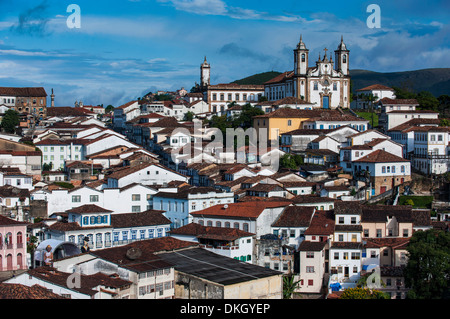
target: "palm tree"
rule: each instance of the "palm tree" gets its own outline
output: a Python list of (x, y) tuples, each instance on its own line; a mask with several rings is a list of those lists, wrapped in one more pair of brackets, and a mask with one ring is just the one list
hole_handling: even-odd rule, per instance
[(283, 276), (283, 299), (291, 299), (294, 292), (299, 286), (300, 280), (295, 280), (294, 275), (286, 275), (288, 276)]

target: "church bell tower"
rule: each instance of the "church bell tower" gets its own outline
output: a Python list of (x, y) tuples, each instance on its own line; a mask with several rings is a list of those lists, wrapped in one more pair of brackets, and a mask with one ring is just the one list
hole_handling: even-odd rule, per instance
[(206, 89), (210, 84), (210, 65), (207, 61), (206, 57), (205, 55), (204, 61), (201, 65), (200, 67), (201, 71), (201, 78), (200, 85), (202, 89)]
[(300, 35), (300, 40), (298, 44), (297, 45), (296, 49), (294, 49), (294, 69), (295, 75), (306, 75), (308, 66), (308, 54), (309, 50), (306, 47), (302, 40), (302, 35)]
[(349, 74), (349, 52), (350, 52), (346, 47), (345, 43), (343, 41), (343, 36), (341, 36), (341, 41), (338, 47), (336, 51), (335, 49), (335, 53), (336, 67), (335, 66), (336, 71), (340, 71), (343, 74), (348, 76)]

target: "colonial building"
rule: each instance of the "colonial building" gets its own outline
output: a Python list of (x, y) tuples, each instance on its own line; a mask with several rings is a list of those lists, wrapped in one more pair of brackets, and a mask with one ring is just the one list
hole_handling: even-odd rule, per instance
[(300, 36), (300, 41), (294, 51), (294, 70), (285, 72), (264, 84), (264, 94), (270, 100), (276, 100), (291, 96), (304, 100), (312, 104), (314, 108), (334, 109), (338, 107), (348, 108), (350, 104), (350, 86), (349, 63), (349, 52), (342, 38), (335, 53), (336, 64), (327, 54), (328, 49), (324, 49), (325, 53), (322, 59), (320, 54), (315, 66), (309, 67), (309, 51)]
[(26, 87), (22, 88), (12, 87), (0, 87), (0, 101), (7, 106), (8, 106), (20, 113), (24, 113), (28, 115), (33, 115), (37, 119), (41, 120), (45, 118), (47, 114), (47, 93), (43, 87)]

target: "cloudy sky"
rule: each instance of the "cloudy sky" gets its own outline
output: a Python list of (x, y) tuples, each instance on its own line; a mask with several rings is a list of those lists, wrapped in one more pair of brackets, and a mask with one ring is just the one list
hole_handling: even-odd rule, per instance
[[(449, 24), (450, 0), (421, 1), (417, 0), (321, 1), (279, 0), (85, 0), (0, 0), (0, 86), (43, 86), (49, 94), (54, 87), (57, 106), (73, 106), (76, 100), (82, 100), (86, 104), (110, 104), (117, 106), (155, 90), (174, 90), (184, 87), (189, 90), (199, 80), (200, 66), (205, 55), (212, 66), (211, 84), (227, 83), (253, 74), (272, 70), (281, 72), (293, 69), (293, 50), (301, 34), (310, 54), (311, 66), (326, 46), (331, 52), (335, 50), (342, 35), (350, 51), (350, 69), (364, 69), (383, 72), (401, 71), (428, 68), (450, 67), (450, 28)], [(66, 12), (69, 4), (77, 4), (81, 10), (81, 28), (68, 28), (67, 21), (72, 12)], [(371, 13), (366, 10), (371, 3), (380, 7), (381, 28), (369, 28), (366, 22)]]

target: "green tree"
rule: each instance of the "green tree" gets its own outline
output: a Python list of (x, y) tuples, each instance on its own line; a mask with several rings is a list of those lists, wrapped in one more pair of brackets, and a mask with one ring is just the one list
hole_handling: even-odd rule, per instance
[(190, 111), (188, 111), (188, 112), (184, 114), (184, 116), (183, 120), (186, 121), (190, 122), (192, 121), (194, 117), (194, 113)]
[(416, 98), (418, 102), (421, 109), (428, 110), (432, 110), (437, 111), (440, 103), (438, 99), (431, 93), (427, 91), (420, 91), (422, 92), (418, 93)]
[(378, 290), (372, 290), (368, 288), (357, 287), (355, 288), (349, 288), (345, 289), (340, 297), (340, 299), (390, 299), (389, 295)]
[(105, 112), (108, 113), (114, 111), (114, 106), (113, 105), (109, 105), (105, 108)]
[(294, 157), (290, 154), (286, 154), (282, 156), (281, 155), (279, 165), (280, 163), (280, 167), (290, 169), (297, 169), (298, 167)]
[(1, 126), (5, 132), (10, 133), (14, 133), (16, 132), (16, 128), (19, 124), (20, 122), (19, 113), (14, 110), (10, 110), (12, 109), (6, 111), (1, 123)]
[(291, 299), (293, 294), (298, 287), (301, 280), (295, 280), (294, 276), (292, 275), (286, 275), (288, 276), (283, 276), (283, 299)]
[(240, 114), (237, 118), (233, 119), (233, 127), (241, 127), (245, 129), (252, 127), (253, 123), (253, 117), (258, 115), (262, 115), (266, 114), (260, 109), (252, 106), (251, 104), (247, 103), (242, 108), (242, 110)]
[(426, 299), (433, 299), (450, 298), (450, 233), (433, 229), (423, 231), (418, 231), (413, 234), (407, 248), (408, 254), (408, 261), (404, 273), (406, 286), (410, 288), (408, 294), (408, 298)]

